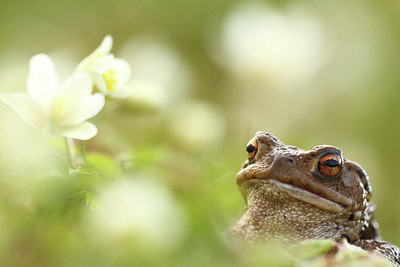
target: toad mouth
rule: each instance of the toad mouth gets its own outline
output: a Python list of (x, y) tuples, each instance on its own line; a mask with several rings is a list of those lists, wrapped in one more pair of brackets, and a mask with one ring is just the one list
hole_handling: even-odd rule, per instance
[(269, 179), (268, 182), (275, 185), (279, 190), (285, 192), (292, 197), (302, 201), (318, 207), (322, 209), (336, 213), (339, 213), (345, 210), (345, 207), (340, 204), (318, 195), (308, 191), (295, 186), (278, 181), (279, 180)]
[(271, 185), (276, 187), (278, 191), (284, 192), (290, 196), (294, 198), (310, 204), (325, 210), (337, 213), (342, 212), (348, 207), (352, 205), (353, 201), (349, 198), (338, 193), (334, 191), (329, 188), (324, 188), (324, 191), (319, 194), (313, 192), (313, 188), (321, 187), (318, 185), (309, 181), (310, 190), (303, 189), (295, 185), (291, 184), (272, 178), (256, 178), (246, 179), (243, 175), (243, 173), (238, 173), (237, 180), (238, 184), (248, 181), (258, 181), (271, 184)]

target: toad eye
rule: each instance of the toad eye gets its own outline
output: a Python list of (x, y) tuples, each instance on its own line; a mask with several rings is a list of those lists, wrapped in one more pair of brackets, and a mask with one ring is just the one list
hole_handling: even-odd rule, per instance
[(334, 153), (328, 153), (321, 157), (318, 162), (318, 170), (321, 175), (328, 178), (332, 177), (336, 175), (340, 172), (341, 168), (341, 164), (342, 162), (341, 158), (338, 154)]
[(248, 144), (246, 148), (246, 151), (248, 159), (251, 160), (254, 158), (257, 152), (258, 148), (258, 143), (256, 139), (252, 139)]

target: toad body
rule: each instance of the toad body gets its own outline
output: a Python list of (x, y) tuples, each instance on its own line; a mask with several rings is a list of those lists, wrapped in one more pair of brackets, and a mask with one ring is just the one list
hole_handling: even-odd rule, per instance
[(356, 163), (343, 158), (341, 150), (335, 147), (326, 145), (317, 146), (308, 152), (293, 146), (286, 146), (270, 133), (264, 132), (257, 132), (256, 136), (249, 142), (246, 149), (248, 158), (235, 179), (246, 202), (246, 211), (237, 223), (233, 231), (234, 236), (247, 242), (278, 241), (296, 242), (311, 239), (333, 239), (338, 240), (345, 238), (352, 244), (360, 247), (372, 253), (377, 253), (389, 259), (395, 264), (400, 266), (400, 260), (399, 249), (390, 243), (380, 240), (377, 231), (377, 226), (373, 218), (375, 207), (370, 201), (371, 189), (368, 176), (362, 167)]

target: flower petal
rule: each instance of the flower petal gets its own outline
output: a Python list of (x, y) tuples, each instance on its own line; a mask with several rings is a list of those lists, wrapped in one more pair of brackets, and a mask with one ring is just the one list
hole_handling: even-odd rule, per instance
[(126, 98), (132, 95), (133, 91), (133, 90), (130, 86), (126, 85), (122, 85), (124, 86), (117, 86), (116, 90), (112, 92), (110, 92), (106, 95), (113, 99), (121, 99)]
[(84, 99), (90, 96), (92, 89), (92, 82), (88, 75), (81, 72), (80, 74), (73, 76), (68, 80), (64, 83), (59, 92), (54, 98), (51, 104), (51, 109), (48, 118), (54, 123), (60, 125), (64, 125), (63, 121), (70, 116), (68, 115), (75, 112), (81, 106)]
[(115, 78), (118, 82), (118, 84), (125, 84), (129, 79), (131, 75), (131, 68), (129, 64), (126, 60), (119, 58), (115, 58), (109, 66), (109, 69), (114, 69), (115, 71)]
[(108, 54), (101, 57), (95, 59), (88, 65), (86, 67), (84, 70), (84, 71), (89, 72), (94, 72), (101, 73), (109, 69), (110, 64), (111, 65), (115, 58), (113, 54)]
[(104, 94), (107, 93), (107, 87), (105, 82), (104, 79), (101, 74), (96, 72), (92, 72), (91, 74), (90, 72), (90, 77), (91, 77), (94, 84), (97, 90)]
[(104, 106), (105, 102), (105, 100), (104, 96), (100, 93), (96, 93), (96, 94), (90, 96), (84, 99), (80, 106), (78, 107), (66, 117), (62, 124), (66, 126), (80, 124), (86, 120), (91, 118), (98, 114)]
[(65, 128), (63, 128), (53, 129), (53, 133), (60, 136), (65, 137), (81, 140), (86, 140), (90, 139), (96, 135), (98, 131), (96, 126), (93, 123), (89, 122), (85, 122), (81, 124), (76, 126)]
[(31, 58), (30, 63), (30, 72), (27, 81), (27, 87), (29, 96), (42, 107), (42, 109), (47, 115), (51, 107), (50, 106), (51, 102), (54, 95), (59, 89), (59, 81), (57, 73), (54, 65), (51, 59), (45, 54), (39, 54)]
[(108, 35), (106, 36), (105, 36), (100, 45), (93, 53), (94, 54), (106, 55), (106, 54), (110, 53), (113, 44), (113, 40), (112, 36)]
[(76, 71), (80, 71), (84, 70), (92, 64), (95, 60), (105, 56), (110, 53), (111, 49), (112, 49), (113, 41), (112, 37), (110, 35), (106, 35), (99, 47), (95, 49), (92, 53), (81, 61), (78, 65), (76, 69)]
[(35, 102), (28, 96), (24, 94), (14, 94), (10, 95), (0, 95), (0, 99), (6, 104), (14, 110), (23, 120), (33, 127), (41, 130), (44, 126), (46, 121), (44, 114), (36, 102)]
[(80, 105), (80, 102), (92, 93), (93, 85), (92, 81), (88, 74), (84, 73), (80, 73), (72, 76), (64, 82), (58, 95), (57, 93), (57, 98), (62, 98), (64, 101), (72, 106)]

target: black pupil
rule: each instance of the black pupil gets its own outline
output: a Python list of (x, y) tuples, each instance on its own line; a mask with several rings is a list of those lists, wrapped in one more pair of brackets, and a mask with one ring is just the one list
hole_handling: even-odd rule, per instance
[(246, 149), (246, 150), (248, 153), (252, 153), (256, 150), (255, 149), (254, 145), (250, 144), (249, 144)]
[(337, 160), (333, 159), (328, 159), (330, 160), (327, 160), (321, 163), (325, 166), (332, 167), (332, 168), (337, 167), (339, 166), (339, 162)]

